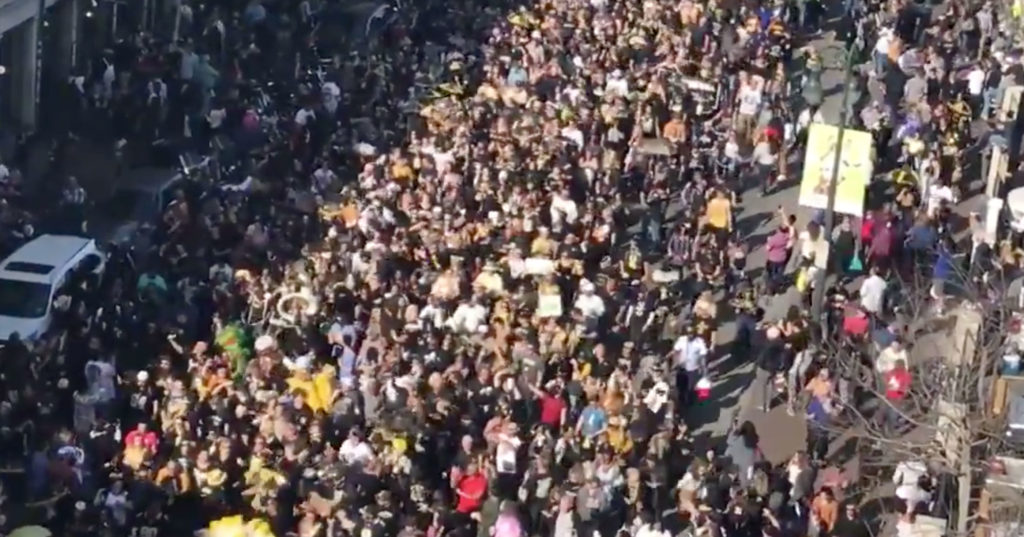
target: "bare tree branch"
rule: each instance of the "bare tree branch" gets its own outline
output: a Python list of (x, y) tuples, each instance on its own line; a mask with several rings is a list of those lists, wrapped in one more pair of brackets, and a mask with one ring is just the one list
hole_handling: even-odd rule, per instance
[[(860, 489), (880, 485), (899, 462), (920, 461), (933, 470), (967, 483), (975, 476), (985, 472), (992, 457), (1009, 449), (1006, 439), (1006, 416), (1002, 409), (993, 410), (994, 385), (1005, 344), (1004, 327), (1013, 314), (1011, 306), (1001, 293), (1010, 286), (1001, 273), (988, 281), (979, 281), (957, 266), (955, 280), (962, 283), (951, 286), (956, 305), (946, 309), (946, 314), (937, 314), (930, 292), (931, 282), (919, 274), (899, 282), (903, 296), (899, 304), (900, 323), (907, 327), (903, 339), (907, 345), (907, 366), (912, 378), (912, 385), (905, 399), (896, 404), (888, 400), (875, 362), (880, 352), (871, 341), (858, 343), (840, 335), (822, 343), (829, 368), (850, 385), (848, 400), (844, 401), (841, 423), (831, 428), (834, 433), (856, 441), (861, 464), (879, 472), (859, 484)], [(962, 505), (956, 514), (960, 527), (972, 527), (981, 522), (974, 505)], [(884, 429), (881, 418), (884, 413), (895, 414), (903, 425), (898, 435)], [(1024, 507), (1017, 506), (1018, 512), (1009, 520), (1024, 521)], [(1002, 520), (1005, 509), (1000, 505), (998, 510)], [(965, 501), (962, 489), (958, 501)]]

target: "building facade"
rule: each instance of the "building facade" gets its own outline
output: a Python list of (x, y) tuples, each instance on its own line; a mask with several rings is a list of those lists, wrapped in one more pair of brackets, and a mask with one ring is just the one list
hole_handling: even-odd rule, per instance
[(0, 79), (0, 130), (8, 134), (34, 131), (40, 127), (40, 110), (45, 107), (44, 97), (48, 91), (61, 86), (75, 70), (79, 54), (77, 47), (84, 17), (92, 0), (0, 0), (0, 66), (4, 66)]

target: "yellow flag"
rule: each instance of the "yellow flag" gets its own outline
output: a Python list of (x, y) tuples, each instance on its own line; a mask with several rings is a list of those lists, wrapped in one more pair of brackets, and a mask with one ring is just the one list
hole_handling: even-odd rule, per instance
[(316, 395), (317, 402), (321, 405), (321, 409), (326, 411), (327, 407), (331, 404), (334, 396), (335, 384), (335, 375), (333, 370), (329, 368), (324, 369), (314, 377), (313, 384)]
[(310, 395), (313, 391), (313, 384), (311, 380), (307, 378), (303, 378), (296, 376), (287, 379), (287, 384), (290, 391), (299, 391), (306, 400), (307, 404), (309, 404)]
[(246, 529), (247, 537), (274, 537), (268, 522), (262, 519), (255, 519), (249, 521), (246, 525)]
[(246, 529), (241, 515), (236, 515), (227, 517), (211, 522), (209, 526), (209, 537), (246, 537)]

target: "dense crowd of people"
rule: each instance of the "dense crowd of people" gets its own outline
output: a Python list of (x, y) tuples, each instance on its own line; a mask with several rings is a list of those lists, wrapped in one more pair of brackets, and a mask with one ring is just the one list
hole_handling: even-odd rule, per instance
[[(102, 117), (120, 144), (175, 138), (189, 151), (219, 156), (218, 173), (196, 172), (182, 184), (158, 221), (144, 223), (137, 237), (112, 249), (103, 274), (78, 274), (64, 290), (54, 329), (36, 341), (9, 340), (0, 353), (4, 399), (0, 404), (0, 454), (7, 465), (0, 529), (40, 521), (58, 535), (181, 536), (205, 529), (210, 535), (339, 536), (741, 536), (868, 535), (868, 525), (837, 483), (815, 477), (827, 463), (830, 437), (859, 398), (884, 398), (875, 418), (892, 435), (905, 427), (900, 407), (915, 381), (899, 316), (897, 281), (924, 274), (937, 312), (963, 273), (957, 253), (968, 249), (969, 280), (1012, 268), (974, 232), (968, 248), (955, 242), (953, 206), (968, 191), (979, 148), (1007, 140), (971, 129), (981, 122), (1000, 133), (994, 105), (1007, 87), (1024, 82), (1012, 23), (990, 3), (952, 2), (944, 6), (850, 0), (837, 19), (817, 0), (782, 3), (603, 0), (540, 2), (426, 0), (379, 8), (339, 39), (338, 2), (226, 1), (176, 3), (174, 40), (141, 33), (103, 53), (73, 84), (72, 132)], [(770, 215), (776, 228), (754, 244), (736, 221), (742, 208), (795, 184), (809, 125), (823, 121), (825, 57), (814, 45), (827, 21), (853, 57), (849, 124), (875, 136), (876, 167), (863, 218), (842, 218), (829, 236), (819, 215), (801, 222), (793, 205)], [(766, 460), (755, 425), (739, 420), (719, 445), (695, 444), (689, 422), (694, 406), (716, 404), (715, 379), (723, 362), (756, 362), (755, 387), (765, 411), (778, 404), (808, 421), (808, 446), (785, 461)], [(930, 505), (929, 469), (913, 461), (897, 469), (904, 528)], [(780, 319), (766, 317), (763, 306), (797, 288), (809, 306), (816, 285), (829, 285), (826, 322), (810, 318), (798, 302)], [(18, 187), (16, 171), (0, 165), (0, 223), (15, 245), (37, 233), (25, 219), (6, 219)], [(85, 189), (69, 178), (61, 202), (68, 230), (79, 231), (88, 213)], [(818, 341), (820, 333), (860, 349), (864, 364), (836, 368)], [(717, 328), (735, 318), (736, 336), (726, 343)], [(765, 266), (748, 266), (747, 256), (763, 248)]]

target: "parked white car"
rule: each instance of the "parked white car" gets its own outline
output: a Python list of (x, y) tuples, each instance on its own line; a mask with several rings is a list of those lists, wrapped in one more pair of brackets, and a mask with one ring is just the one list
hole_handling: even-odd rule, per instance
[(93, 239), (69, 235), (42, 235), (25, 244), (0, 263), (0, 342), (9, 340), (12, 334), (17, 333), (22, 340), (33, 340), (44, 334), (48, 329), (52, 321), (54, 302), (63, 286), (68, 283), (68, 276), (77, 270), (87, 270), (100, 274), (105, 266), (106, 258)]

